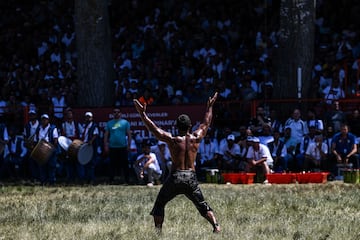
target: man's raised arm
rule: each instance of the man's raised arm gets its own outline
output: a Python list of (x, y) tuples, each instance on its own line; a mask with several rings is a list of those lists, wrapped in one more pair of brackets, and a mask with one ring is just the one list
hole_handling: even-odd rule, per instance
[(200, 125), (198, 129), (195, 132), (194, 130), (194, 135), (200, 138), (202, 138), (206, 135), (208, 128), (209, 128), (212, 121), (213, 115), (213, 106), (217, 98), (218, 94), (218, 92), (216, 92), (213, 97), (209, 97), (209, 98), (207, 102), (207, 107), (205, 115), (203, 121)]
[(147, 128), (158, 140), (162, 140), (165, 141), (171, 138), (171, 134), (168, 132), (167, 132), (156, 126), (154, 122), (147, 116), (146, 111), (146, 104), (143, 105), (136, 99), (133, 100), (136, 109), (140, 116), (140, 117)]

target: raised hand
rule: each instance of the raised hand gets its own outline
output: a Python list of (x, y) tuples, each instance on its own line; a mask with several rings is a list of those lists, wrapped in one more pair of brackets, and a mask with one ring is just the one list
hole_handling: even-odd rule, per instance
[(136, 109), (139, 113), (145, 112), (146, 110), (146, 104), (142, 105), (137, 99), (133, 99), (134, 104)]
[(218, 95), (218, 92), (216, 92), (213, 97), (209, 97), (207, 104), (208, 107), (212, 107), (216, 100)]

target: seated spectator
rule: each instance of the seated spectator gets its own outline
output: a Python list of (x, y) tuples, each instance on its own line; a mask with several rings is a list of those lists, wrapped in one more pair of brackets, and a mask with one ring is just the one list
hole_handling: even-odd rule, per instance
[(156, 157), (162, 171), (162, 181), (164, 181), (167, 177), (169, 173), (171, 173), (172, 162), (170, 152), (168, 147), (166, 143), (162, 141), (158, 141), (156, 145), (152, 146), (151, 147), (151, 152), (155, 153)]
[(335, 100), (338, 100), (344, 98), (345, 98), (345, 93), (343, 89), (340, 84), (340, 81), (338, 77), (335, 77), (333, 80), (332, 84), (324, 89), (323, 91), (324, 99), (325, 99), (327, 104), (329, 105), (333, 104), (334, 99)]
[(352, 164), (354, 169), (355, 168), (359, 168), (359, 156), (357, 152), (358, 151), (356, 141), (356, 137), (350, 132), (347, 124), (343, 124), (341, 127), (341, 131), (333, 136), (331, 149), (333, 154), (333, 159), (335, 159), (336, 160), (332, 162), (333, 168), (332, 166), (333, 171), (335, 170), (334, 174), (337, 174), (336, 168), (336, 164)]
[(296, 156), (296, 169), (299, 171), (304, 171), (305, 153), (310, 143), (314, 143), (315, 141), (316, 133), (316, 129), (315, 125), (312, 125), (309, 129), (309, 134), (306, 134), (303, 138), (301, 142), (298, 150)]
[(290, 155), (287, 151), (287, 149), (285, 143), (281, 140), (280, 136), (281, 136), (279, 131), (275, 130), (273, 135), (274, 139), (273, 141), (267, 144), (268, 147), (274, 161), (273, 164), (273, 168), (275, 172), (282, 172), (286, 170), (287, 168), (287, 164), (285, 163), (289, 162), (289, 159), (292, 159), (292, 155)]
[(267, 145), (269, 143), (275, 140), (273, 136), (271, 127), (270, 123), (264, 123), (262, 129), (260, 133), (259, 131), (259, 135), (258, 138), (260, 139), (260, 143)]
[(291, 136), (291, 131), (292, 131), (290, 127), (285, 127), (284, 131), (284, 135), (281, 139), (284, 143), (286, 147), (287, 151), (287, 156), (288, 157), (284, 158), (283, 166), (282, 166), (284, 171), (291, 171), (295, 170), (294, 162), (295, 156), (295, 152), (297, 144), (297, 143), (294, 138), (294, 137)]
[(307, 114), (307, 118), (306, 122), (309, 129), (312, 126), (314, 126), (317, 134), (322, 134), (324, 129), (324, 124), (322, 120), (317, 117), (314, 109), (313, 108), (309, 108)]
[(235, 143), (235, 135), (231, 134), (227, 136), (227, 142), (224, 144), (220, 146), (219, 153), (218, 161), (217, 166), (218, 164), (219, 169), (226, 170), (235, 170), (238, 165), (241, 158), (241, 154), (240, 147), (239, 145)]
[(304, 135), (308, 134), (308, 129), (306, 123), (306, 122), (301, 119), (301, 113), (300, 109), (296, 108), (295, 108), (293, 112), (291, 117), (287, 119), (287, 120), (285, 123), (285, 128), (288, 127), (292, 128), (291, 129), (291, 135), (294, 139), (296, 142), (296, 144), (300, 144), (300, 143), (302, 140)]
[(315, 170), (313, 169), (322, 170), (328, 169), (327, 168), (328, 145), (327, 144), (323, 142), (323, 136), (321, 135), (316, 135), (315, 140), (315, 142), (310, 142), (305, 153), (305, 157), (304, 166), (303, 170), (308, 171)]
[(249, 148), (246, 157), (247, 163), (247, 172), (254, 172), (258, 173), (258, 169), (259, 167), (261, 171), (262, 169), (263, 179), (266, 179), (262, 182), (265, 184), (269, 183), (268, 182), (267, 178), (267, 174), (271, 173), (270, 169), (273, 167), (273, 159), (270, 153), (269, 148), (265, 145), (260, 143), (260, 141), (257, 137), (253, 137), (251, 141), (252, 143)]
[(206, 136), (204, 137), (200, 143), (197, 156), (198, 158), (198, 162), (197, 168), (215, 168), (217, 164), (218, 150), (218, 145), (214, 142), (211, 141), (210, 133), (208, 132)]
[(267, 116), (266, 116), (264, 107), (260, 105), (261, 106), (257, 106), (256, 111), (256, 116), (249, 121), (248, 126), (254, 134), (255, 136), (259, 136), (261, 131), (263, 130), (264, 123), (265, 124), (271, 124), (270, 118)]
[(341, 125), (345, 123), (347, 120), (346, 114), (340, 109), (340, 105), (339, 101), (334, 101), (331, 106), (332, 106), (332, 109), (326, 112), (325, 119), (326, 122), (328, 127), (330, 126), (334, 129), (333, 130), (335, 133), (340, 132), (341, 128)]
[(134, 167), (139, 181), (145, 181), (149, 187), (153, 186), (155, 182), (156, 183), (158, 184), (162, 174), (162, 171), (159, 164), (157, 159), (155, 153), (151, 152), (151, 145), (150, 141), (145, 141), (143, 144), (143, 150), (142, 148), (143, 153), (138, 156), (136, 161), (135, 162)]

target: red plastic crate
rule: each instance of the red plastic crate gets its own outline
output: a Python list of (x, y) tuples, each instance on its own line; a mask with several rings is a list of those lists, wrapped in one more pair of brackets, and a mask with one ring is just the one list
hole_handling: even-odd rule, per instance
[(294, 173), (270, 173), (272, 174), (267, 174), (267, 181), (268, 179), (269, 183), (276, 184), (286, 184), (295, 183), (296, 181), (296, 174)]
[(223, 178), (225, 183), (229, 182), (233, 184), (251, 184), (255, 181), (254, 180), (255, 173), (222, 173)]
[(326, 183), (327, 181), (327, 177), (329, 174), (329, 172), (313, 172), (311, 173), (298, 173), (296, 176), (298, 183)]

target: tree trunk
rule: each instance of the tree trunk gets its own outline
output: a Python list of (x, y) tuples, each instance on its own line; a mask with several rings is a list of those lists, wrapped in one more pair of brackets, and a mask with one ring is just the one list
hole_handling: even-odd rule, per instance
[[(302, 0), (281, 0), (280, 15), (280, 33), (279, 46), (275, 62), (277, 67), (276, 72), (277, 77), (275, 78), (274, 87), (274, 95), (281, 99), (284, 98), (306, 98), (310, 97), (311, 85), (311, 73), (313, 64), (314, 52), (314, 34), (315, 28), (314, 24), (315, 18), (315, 8), (314, 1)], [(301, 76), (301, 83), (298, 82), (299, 73)]]
[(112, 104), (114, 91), (113, 90), (114, 71), (112, 66), (111, 43), (111, 36), (108, 12), (108, 1), (86, 0), (75, 0), (75, 23), (77, 50), (78, 54), (77, 67), (77, 74), (79, 85), (79, 89), (78, 102), (79, 106), (87, 107), (108, 106)]

